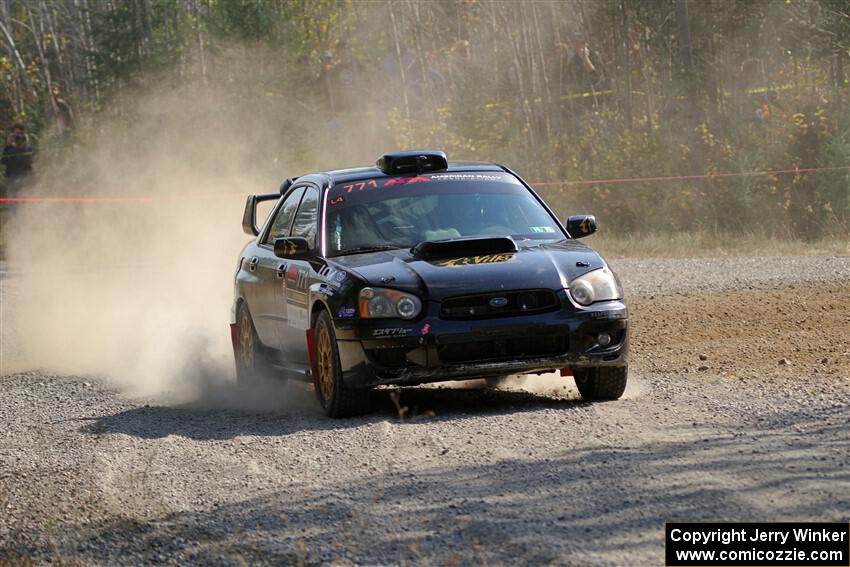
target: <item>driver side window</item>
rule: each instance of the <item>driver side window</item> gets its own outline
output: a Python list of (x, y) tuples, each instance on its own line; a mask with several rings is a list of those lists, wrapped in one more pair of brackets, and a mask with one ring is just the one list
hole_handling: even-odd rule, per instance
[(276, 239), (288, 236), (294, 215), (304, 190), (303, 188), (297, 188), (288, 196), (283, 204), (278, 210), (267, 235), (262, 243), (272, 245)]
[(316, 236), (317, 230), (319, 191), (312, 187), (308, 187), (305, 192), (293, 224), (291, 235), (303, 237), (308, 241), (311, 249), (316, 247)]

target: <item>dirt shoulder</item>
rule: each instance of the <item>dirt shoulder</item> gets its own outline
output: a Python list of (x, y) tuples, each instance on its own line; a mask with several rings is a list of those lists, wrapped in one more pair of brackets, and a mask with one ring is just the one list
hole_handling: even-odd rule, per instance
[(714, 294), (693, 294), (655, 299), (639, 299), (631, 304), (632, 349), (637, 366), (652, 372), (709, 372), (732, 378), (757, 378), (768, 374), (803, 380), (825, 377), (850, 378), (850, 285), (827, 284), (816, 286), (793, 286), (779, 290), (752, 290)]

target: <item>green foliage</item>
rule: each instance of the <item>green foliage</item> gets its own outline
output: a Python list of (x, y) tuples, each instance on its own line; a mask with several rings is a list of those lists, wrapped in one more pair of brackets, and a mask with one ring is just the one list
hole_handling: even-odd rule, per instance
[[(611, 231), (626, 233), (688, 230), (792, 233), (812, 239), (824, 232), (850, 234), (850, 178), (846, 171), (729, 176), (724, 173), (849, 165), (850, 156), (850, 11), (845, 0), (617, 0), (517, 3), (460, 0), (363, 2), (351, 0), (194, 0), (190, 2), (48, 0), (52, 14), (15, 0), (4, 22), (12, 36), (0, 58), (0, 116), (6, 123), (25, 118), (35, 131), (49, 125), (47, 81), (58, 81), (83, 122), (102, 110), (129, 122), (139, 119), (118, 94), (146, 87), (151, 77), (167, 77), (171, 88), (192, 85), (222, 93), (232, 105), (252, 109), (255, 115), (234, 126), (246, 132), (274, 130), (274, 135), (246, 137), (266, 163), (285, 158), (308, 167), (332, 167), (350, 163), (368, 163), (388, 147), (439, 146), (456, 159), (493, 160), (512, 166), (531, 181), (567, 181), (540, 190), (562, 215), (579, 210), (596, 213)], [(587, 183), (587, 180), (627, 179), (617, 183)]]
[(223, 35), (245, 40), (269, 40), (275, 38), (276, 8), (275, 3), (265, 0), (218, 0), (214, 5), (215, 20), (220, 24)]

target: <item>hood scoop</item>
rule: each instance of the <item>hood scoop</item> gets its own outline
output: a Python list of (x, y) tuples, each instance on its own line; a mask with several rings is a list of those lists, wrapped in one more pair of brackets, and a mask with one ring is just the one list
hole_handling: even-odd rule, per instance
[(478, 237), (472, 238), (431, 241), (421, 241), (410, 250), (414, 257), (424, 260), (441, 259), (492, 254), (517, 252), (518, 248), (514, 240), (510, 237)]

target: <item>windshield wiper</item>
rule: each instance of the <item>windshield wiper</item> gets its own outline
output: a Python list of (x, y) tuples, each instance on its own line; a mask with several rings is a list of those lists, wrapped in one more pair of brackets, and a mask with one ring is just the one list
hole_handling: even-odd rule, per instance
[(339, 251), (334, 254), (334, 256), (341, 256), (345, 255), (358, 254), (381, 251), (400, 249), (404, 247), (393, 245), (375, 245), (373, 246), (367, 246), (355, 247)]

